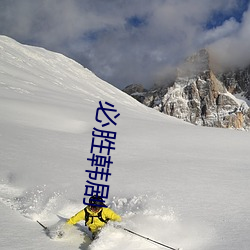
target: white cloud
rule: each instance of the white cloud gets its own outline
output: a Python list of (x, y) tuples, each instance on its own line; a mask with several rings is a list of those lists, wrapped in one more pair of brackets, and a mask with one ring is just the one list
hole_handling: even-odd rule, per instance
[[(140, 82), (146, 84), (150, 84), (155, 80), (155, 76), (162, 75), (166, 68), (171, 67), (187, 56), (199, 49), (212, 43), (220, 52), (222, 46), (233, 48), (240, 40), (244, 48), (248, 48), (244, 41), (249, 38), (249, 31), (248, 18), (246, 13), (242, 24), (237, 23), (235, 19), (231, 18), (215, 29), (208, 31), (204, 28), (216, 11), (220, 11), (229, 15), (239, 2), (235, 0), (199, 0), (153, 0), (115, 0), (74, 0), (70, 1), (64, 0), (54, 0), (34, 1), (30, 0), (14, 1), (1, 0), (0, 5), (0, 33), (8, 35), (20, 41), (34, 43), (52, 50), (58, 51), (76, 59), (88, 67), (98, 75), (116, 85), (122, 87), (133, 82)], [(132, 17), (138, 17), (145, 24), (137, 27), (128, 22)], [(236, 33), (238, 37), (231, 36)]]
[(231, 33), (221, 39), (216, 40), (215, 42), (210, 45), (210, 49), (216, 57), (217, 62), (226, 66), (247, 66), (250, 62), (250, 57), (249, 53), (250, 49), (250, 9), (246, 12), (245, 12), (241, 23), (239, 23), (237, 28)]
[(200, 43), (203, 44), (210, 44), (215, 41), (217, 41), (224, 38), (236, 33), (238, 30), (240, 26), (240, 25), (234, 18), (230, 18), (230, 19), (225, 21), (222, 25), (212, 29), (204, 31), (204, 34), (201, 34)]

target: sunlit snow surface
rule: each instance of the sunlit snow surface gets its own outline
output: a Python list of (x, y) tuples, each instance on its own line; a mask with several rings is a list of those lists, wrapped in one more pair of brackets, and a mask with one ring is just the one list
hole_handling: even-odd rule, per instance
[(68, 218), (83, 208), (82, 200), (88, 175), (84, 172), (89, 166), (92, 128), (96, 126), (95, 113), (100, 101), (113, 103), (121, 115), (117, 119), (117, 126), (113, 129), (117, 132), (116, 149), (112, 154), (113, 164), (110, 168), (112, 174), (109, 178), (110, 191), (107, 204), (123, 217), (122, 226), (152, 239), (173, 247), (180, 247), (186, 250), (225, 250), (250, 250), (250, 160), (249, 151), (250, 137), (249, 132), (221, 129), (197, 127), (159, 113), (143, 106), (114, 87), (98, 78), (88, 70), (64, 56), (39, 48), (24, 46), (6, 37), (0, 36), (0, 45), (0, 202), (1, 220), (0, 249), (71, 249), (112, 250), (163, 249), (162, 247), (110, 225), (103, 230), (97, 240), (91, 243), (83, 222), (79, 225), (68, 229), (62, 239), (48, 237), (36, 222), (37, 219), (53, 230), (62, 225), (65, 220), (58, 217)]

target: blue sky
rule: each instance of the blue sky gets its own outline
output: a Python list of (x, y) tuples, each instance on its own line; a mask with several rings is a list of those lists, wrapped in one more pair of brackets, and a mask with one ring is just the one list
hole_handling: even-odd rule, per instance
[(243, 14), (247, 11), (249, 3), (249, 0), (242, 0), (238, 1), (236, 8), (234, 8), (228, 13), (224, 13), (223, 10), (218, 10), (214, 11), (211, 15), (211, 18), (207, 20), (206, 28), (209, 29), (216, 28), (217, 26), (221, 26), (226, 21), (224, 20), (228, 20), (233, 17), (236, 21), (240, 23), (242, 22)]
[(249, 55), (250, 47), (250, 19), (249, 0), (152, 0), (55, 0), (34, 1), (30, 0), (0, 0), (0, 34), (9, 36), (20, 42), (43, 47), (66, 55), (76, 60), (103, 79), (120, 88), (132, 83), (141, 83), (148, 87), (157, 82), (164, 82), (175, 67), (185, 58), (202, 48), (210, 48), (212, 54), (216, 56), (216, 60), (224, 64), (245, 64), (250, 63)]

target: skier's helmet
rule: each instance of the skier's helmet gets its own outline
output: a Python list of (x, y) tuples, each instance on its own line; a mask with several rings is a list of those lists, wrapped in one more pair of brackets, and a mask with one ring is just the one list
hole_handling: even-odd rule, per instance
[(91, 204), (93, 206), (104, 206), (104, 200), (99, 196), (93, 195), (95, 196), (90, 197), (89, 200), (89, 204)]

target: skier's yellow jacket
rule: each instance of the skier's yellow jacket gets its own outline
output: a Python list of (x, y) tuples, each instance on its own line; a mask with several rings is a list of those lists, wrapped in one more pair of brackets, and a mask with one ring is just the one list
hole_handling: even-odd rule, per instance
[[(94, 233), (98, 231), (98, 229), (102, 228), (106, 223), (102, 221), (97, 217), (101, 210), (102, 211), (101, 216), (104, 221), (109, 220), (121, 222), (121, 217), (113, 211), (110, 209), (106, 207), (102, 207), (98, 212), (94, 212), (88, 207), (87, 206), (87, 210), (90, 215), (90, 216), (86, 224), (92, 233)], [(85, 213), (84, 209), (83, 209), (73, 216), (67, 221), (67, 224), (69, 224), (73, 225), (82, 220), (85, 220)]]

